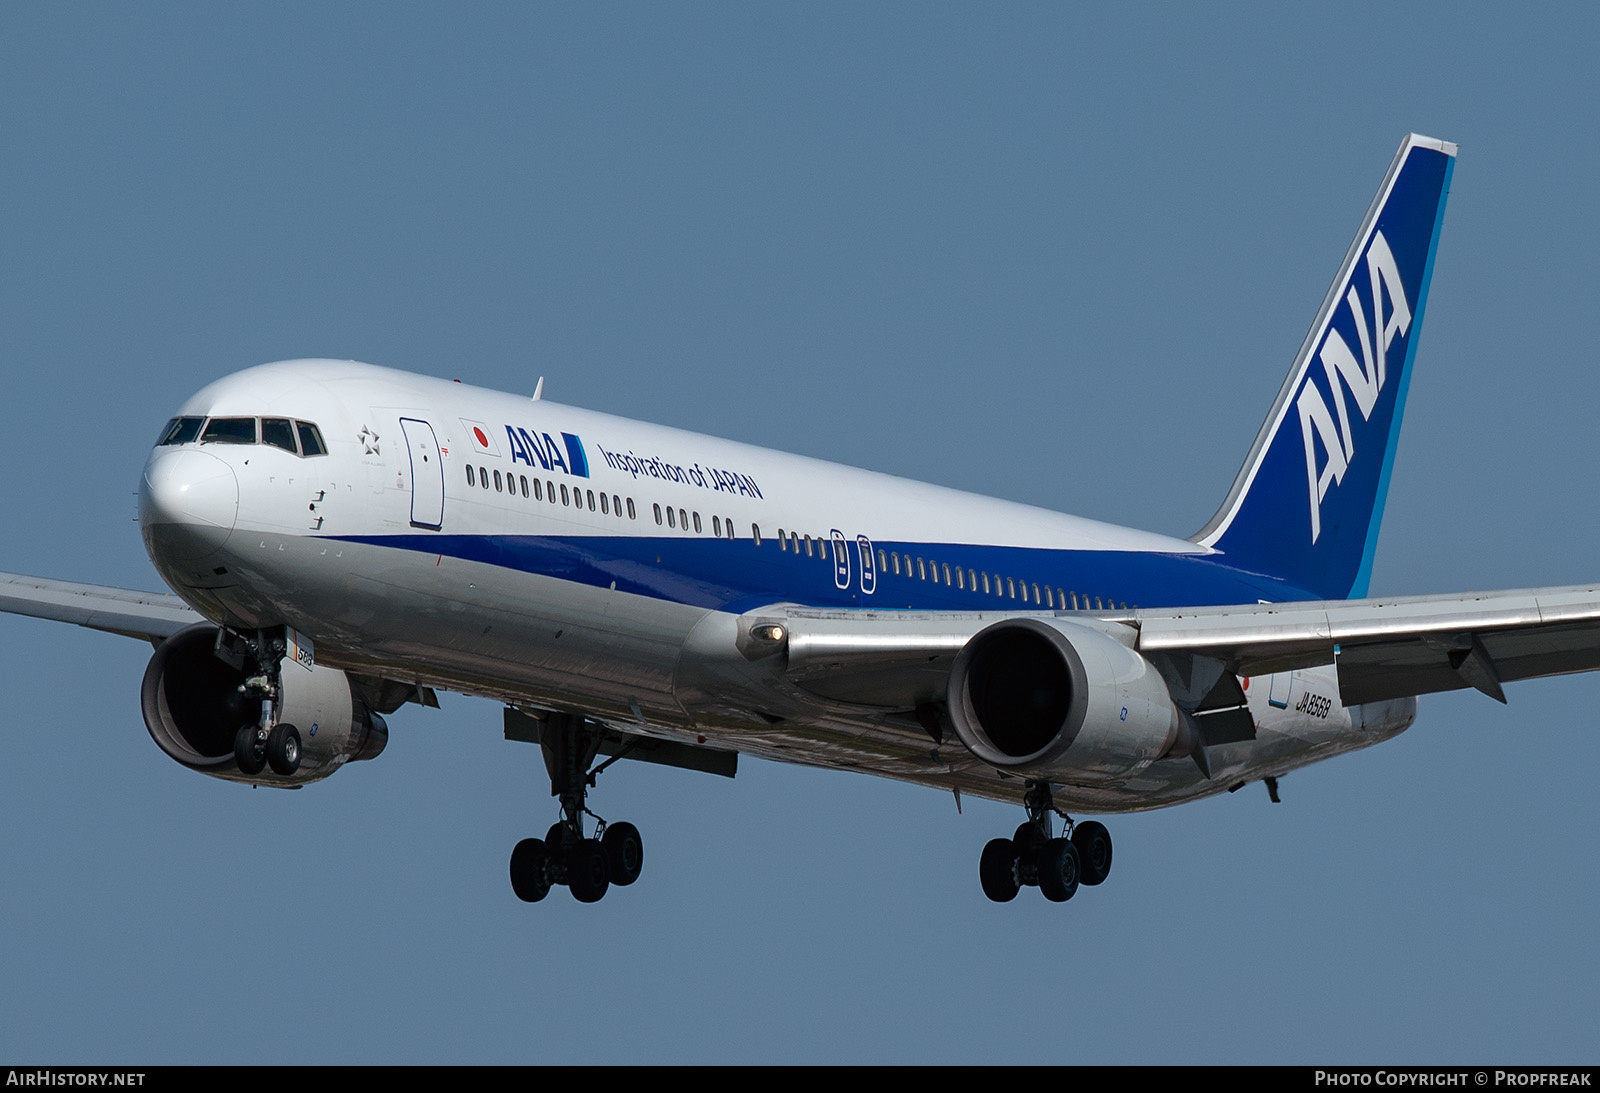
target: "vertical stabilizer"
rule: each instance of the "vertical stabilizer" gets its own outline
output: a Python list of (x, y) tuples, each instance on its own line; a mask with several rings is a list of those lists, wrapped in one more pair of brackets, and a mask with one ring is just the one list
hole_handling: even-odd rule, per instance
[(1366, 594), (1456, 151), (1455, 144), (1411, 134), (1402, 143), (1295, 360), (1292, 369), (1222, 507), (1192, 540), (1222, 552), (1230, 563), (1284, 579), (1295, 586), (1328, 598), (1360, 597)]

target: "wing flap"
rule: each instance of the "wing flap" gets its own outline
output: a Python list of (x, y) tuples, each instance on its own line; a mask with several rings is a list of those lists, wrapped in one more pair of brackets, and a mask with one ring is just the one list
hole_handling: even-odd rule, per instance
[[(1233, 676), (1257, 676), (1337, 663), (1342, 701), (1353, 705), (1473, 686), (1503, 701), (1499, 683), (1600, 669), (1600, 584), (1435, 596), (1133, 611), (1103, 618), (1076, 612), (1034, 612), (1108, 630), (1162, 667), (1200, 657)], [(778, 655), (784, 675), (796, 685), (826, 700), (905, 711), (944, 700), (951, 661), (971, 637), (988, 625), (1020, 613), (818, 610), (779, 605), (744, 617), (740, 648), (751, 661)], [(1234, 703), (1175, 693), (1180, 705), (1222, 713)], [(757, 639), (776, 626), (782, 638)]]

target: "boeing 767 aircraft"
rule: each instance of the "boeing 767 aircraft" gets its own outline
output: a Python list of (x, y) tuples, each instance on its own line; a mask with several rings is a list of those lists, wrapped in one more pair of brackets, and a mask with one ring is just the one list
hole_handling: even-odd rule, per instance
[(987, 843), (978, 866), (983, 891), (1000, 902), (1033, 885), (1054, 902), (1107, 879), (1113, 856), (1107, 828), (1072, 816), (1178, 805), (1390, 738), (1411, 726), (1420, 694), (1470, 686), (1501, 702), (1506, 681), (1600, 668), (1600, 587), (1578, 587), (1380, 600), (1365, 598), (1457, 148), (1414, 134), (1403, 141), (1234, 483), (1210, 523), (1187, 540), (1166, 537), (533, 399), (347, 361), (298, 360), (258, 366), (214, 383), (186, 400), (161, 430), (139, 481), (139, 520), (150, 557), (176, 596), (0, 574), (0, 608), (147, 640), (156, 646), (139, 695), (150, 736), (170, 758), (200, 773), (252, 785), (298, 787), (384, 751), (387, 714), (447, 689), (503, 701), (506, 738), (540, 745), (563, 819), (512, 849), (509, 878), (518, 897), (537, 902), (558, 884), (586, 903), (640, 878), (644, 845), (636, 828), (589, 811), (595, 776), (616, 759), (645, 760), (731, 776), (740, 755), (870, 773), (1023, 806), (1021, 826)]

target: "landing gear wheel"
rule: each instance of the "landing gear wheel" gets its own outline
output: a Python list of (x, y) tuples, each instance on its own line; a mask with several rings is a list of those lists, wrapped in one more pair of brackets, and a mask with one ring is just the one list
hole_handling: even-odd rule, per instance
[(1075, 894), (1080, 882), (1080, 865), (1078, 851), (1071, 840), (1056, 837), (1048, 842), (1038, 858), (1038, 882), (1042, 893), (1052, 902), (1065, 902)]
[(540, 901), (549, 893), (550, 885), (546, 868), (548, 854), (545, 844), (538, 839), (526, 838), (517, 843), (510, 858), (509, 871), (512, 889), (520, 900), (531, 903)]
[(1022, 885), (1029, 886), (1038, 884), (1039, 857), (1048, 841), (1048, 837), (1042, 834), (1033, 820), (1022, 823), (1017, 829), (1012, 840), (1017, 861), (1017, 878)]
[(641, 837), (636, 827), (628, 822), (607, 825), (601, 844), (607, 858), (610, 882), (622, 886), (630, 885), (638, 879), (642, 870), (643, 853)]
[(270, 731), (266, 743), (266, 761), (273, 771), (282, 776), (292, 776), (299, 768), (301, 757), (301, 743), (298, 731), (293, 725), (279, 724)]
[(1013, 840), (998, 838), (987, 842), (980, 858), (980, 883), (985, 894), (991, 901), (1003, 903), (1015, 898), (1020, 888), (1016, 871), (1017, 855)]
[(265, 768), (267, 760), (262, 750), (258, 746), (258, 727), (254, 724), (245, 724), (240, 727), (235, 736), (234, 743), (234, 757), (241, 773), (248, 775), (257, 775)]
[(1072, 835), (1072, 843), (1076, 847), (1080, 861), (1080, 879), (1082, 884), (1091, 886), (1100, 884), (1107, 878), (1112, 864), (1112, 842), (1108, 831), (1104, 825), (1094, 821), (1086, 821), (1076, 825)]
[(567, 857), (568, 883), (573, 895), (579, 902), (592, 903), (599, 901), (607, 891), (610, 882), (609, 869), (605, 852), (600, 843), (593, 839), (582, 839), (572, 848)]
[(544, 841), (548, 851), (553, 857), (563, 853), (565, 827), (564, 823), (558, 821), (548, 829)]

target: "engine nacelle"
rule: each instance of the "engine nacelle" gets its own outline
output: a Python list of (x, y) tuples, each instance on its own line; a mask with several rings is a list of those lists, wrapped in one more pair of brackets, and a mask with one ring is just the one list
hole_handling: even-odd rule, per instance
[(152, 657), (143, 679), (141, 701), (146, 726), (155, 743), (178, 763), (211, 776), (253, 784), (293, 787), (325, 778), (345, 762), (375, 758), (384, 748), (389, 733), (383, 719), (360, 703), (345, 672), (322, 666), (305, 667), (287, 658), (281, 665), (281, 684), (275, 712), (277, 722), (295, 725), (301, 740), (300, 766), (293, 775), (284, 777), (267, 770), (249, 776), (240, 771), (234, 757), (234, 738), (239, 727), (259, 720), (261, 703), (238, 690), (249, 673), (214, 655), (218, 628), (202, 622), (166, 638)]
[(995, 767), (1057, 781), (1092, 783), (1122, 778), (1181, 748), (1183, 721), (1158, 671), (1143, 656), (1099, 630), (1062, 620), (1033, 618), (1004, 619), (970, 638), (953, 663), (948, 690), (949, 712), (960, 739), (976, 756)]

